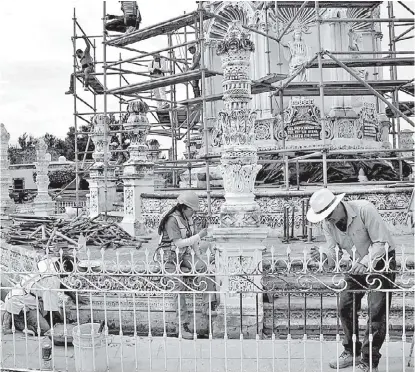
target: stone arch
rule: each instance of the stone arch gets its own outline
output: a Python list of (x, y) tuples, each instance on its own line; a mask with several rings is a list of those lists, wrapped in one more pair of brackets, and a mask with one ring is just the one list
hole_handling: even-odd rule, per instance
[(240, 20), (242, 24), (247, 25), (251, 24), (254, 16), (254, 9), (251, 2), (245, 1), (240, 1), (236, 2), (223, 2), (218, 8), (214, 10), (214, 13), (223, 17), (230, 20), (228, 24), (224, 20), (215, 18), (208, 24), (206, 32), (207, 40), (212, 41), (219, 41), (223, 39), (227, 31), (230, 22), (236, 20)]

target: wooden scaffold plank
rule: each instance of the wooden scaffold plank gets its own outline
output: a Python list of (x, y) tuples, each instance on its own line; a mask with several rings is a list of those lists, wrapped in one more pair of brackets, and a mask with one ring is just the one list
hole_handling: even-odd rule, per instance
[[(354, 68), (359, 67), (371, 67), (376, 66), (380, 67), (385, 66), (413, 66), (415, 61), (414, 57), (404, 57), (400, 58), (372, 58), (340, 59), (346, 66)], [(332, 60), (328, 60), (322, 59), (322, 68), (341, 68), (338, 64)], [(310, 68), (318, 68), (318, 64), (319, 63), (315, 62), (309, 65)]]
[[(144, 40), (160, 35), (163, 35), (175, 31), (184, 27), (189, 26), (195, 23), (195, 17), (199, 17), (199, 12), (195, 12), (197, 11), (191, 13), (180, 16), (163, 22), (156, 25), (153, 25), (131, 33), (125, 34), (123, 36), (111, 39), (112, 40), (107, 41), (107, 45), (118, 46), (124, 46)], [(207, 20), (213, 17), (208, 12), (203, 12), (203, 19)]]

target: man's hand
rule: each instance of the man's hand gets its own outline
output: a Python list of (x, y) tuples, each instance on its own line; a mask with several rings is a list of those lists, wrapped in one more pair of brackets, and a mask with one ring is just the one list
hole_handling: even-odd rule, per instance
[(350, 274), (355, 275), (364, 275), (367, 271), (367, 267), (362, 264), (358, 262), (356, 262), (352, 267), (350, 271)]
[[(311, 251), (310, 256), (313, 261), (320, 261), (320, 248), (316, 246), (313, 246), (311, 249)], [(327, 256), (324, 252), (322, 255), (322, 261), (324, 261), (327, 257)]]

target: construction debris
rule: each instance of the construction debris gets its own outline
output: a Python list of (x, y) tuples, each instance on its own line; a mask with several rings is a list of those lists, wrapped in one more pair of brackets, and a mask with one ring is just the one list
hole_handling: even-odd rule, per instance
[(5, 229), (5, 239), (9, 244), (20, 245), (29, 245), (37, 249), (56, 251), (60, 249), (84, 249), (86, 245), (101, 248), (110, 248), (133, 247), (137, 249), (144, 243), (148, 242), (151, 238), (143, 237), (132, 237), (125, 231), (115, 223), (82, 216), (77, 217), (70, 221), (54, 217), (44, 217), (25, 215), (11, 215), (14, 224)]

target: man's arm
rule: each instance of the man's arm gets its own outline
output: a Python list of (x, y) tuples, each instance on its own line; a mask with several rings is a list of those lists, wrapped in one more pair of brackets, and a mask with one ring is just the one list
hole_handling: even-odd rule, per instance
[(83, 38), (86, 44), (86, 49), (84, 50), (84, 54), (91, 56), (90, 55), (90, 44), (86, 36), (83, 36)]
[[(371, 259), (375, 260), (385, 255), (387, 250), (386, 243), (390, 243), (391, 237), (388, 228), (374, 205), (370, 203), (360, 210), (360, 215), (361, 217), (372, 243), (371, 246)], [(366, 254), (359, 262), (367, 267), (369, 262), (369, 254)]]
[[(326, 241), (326, 245), (323, 249), (323, 254), (325, 254), (328, 260), (328, 264), (330, 267), (334, 267), (336, 263), (337, 258), (336, 255), (336, 249), (337, 243), (335, 239), (333, 237), (329, 228), (325, 222), (323, 220), (322, 224), (322, 228)], [(342, 251), (340, 249), (339, 254), (339, 259), (340, 259), (342, 255)]]

